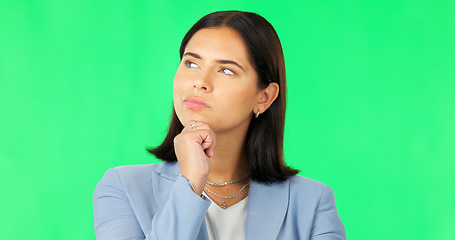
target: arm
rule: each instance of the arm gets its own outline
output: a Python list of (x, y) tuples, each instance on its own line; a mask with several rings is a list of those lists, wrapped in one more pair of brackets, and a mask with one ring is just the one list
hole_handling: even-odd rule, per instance
[(310, 239), (315, 240), (346, 240), (346, 235), (344, 227), (341, 221), (336, 208), (334, 194), (332, 189), (328, 186), (326, 186), (320, 201), (316, 209), (315, 214), (314, 220), (311, 232)]
[(205, 214), (211, 202), (202, 198), (193, 193), (186, 179), (182, 177), (178, 177), (170, 192), (169, 198), (165, 205), (158, 212), (152, 216), (151, 231), (144, 233), (137, 219), (116, 169), (109, 169), (105, 174), (96, 187), (93, 198), (95, 222), (95, 233), (98, 240), (133, 240), (174, 239), (196, 239), (203, 223)]

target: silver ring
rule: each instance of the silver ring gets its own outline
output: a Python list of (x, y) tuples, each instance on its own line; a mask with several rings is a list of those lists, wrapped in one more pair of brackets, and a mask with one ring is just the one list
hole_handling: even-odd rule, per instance
[(191, 129), (197, 130), (197, 128), (193, 126), (195, 126), (195, 124), (190, 124), (188, 128)]

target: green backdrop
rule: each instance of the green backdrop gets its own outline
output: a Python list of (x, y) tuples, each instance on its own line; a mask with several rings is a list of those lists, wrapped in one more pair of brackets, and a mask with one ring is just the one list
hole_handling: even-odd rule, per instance
[(152, 163), (157, 161), (145, 151), (146, 147), (158, 144), (163, 138), (170, 117), (173, 78), (179, 62), (178, 49), (184, 34), (200, 17), (212, 11), (236, 9), (257, 12), (269, 20), (275, 27), (282, 41), (287, 65), (288, 87), (288, 107), (286, 123), (285, 156), (289, 164), (302, 170), (300, 174), (328, 184), (334, 189), (340, 215), (346, 227), (348, 239), (394, 240), (411, 239), (455, 239), (455, 64), (455, 2), (451, 0), (367, 1), (205, 1), (83, 0), (79, 1), (47, 0), (0, 0), (0, 200), (0, 239), (94, 239), (91, 197), (96, 184), (107, 169), (119, 165)]

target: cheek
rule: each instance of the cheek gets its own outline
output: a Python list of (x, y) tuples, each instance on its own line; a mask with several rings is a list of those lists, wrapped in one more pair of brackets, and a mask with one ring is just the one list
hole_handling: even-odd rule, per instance
[(178, 70), (174, 78), (173, 85), (173, 96), (174, 108), (178, 113), (180, 109), (182, 104), (181, 103), (182, 97), (183, 82), (182, 75), (181, 75)]
[(173, 86), (174, 100), (176, 96), (176, 95), (180, 94), (182, 90), (183, 86), (185, 82), (184, 75), (178, 70), (174, 78)]
[(179, 86), (181, 79), (181, 75), (179, 71), (178, 69), (174, 77), (173, 86), (174, 91), (176, 88), (177, 87)]
[[(244, 87), (234, 88), (230, 89), (228, 93), (227, 94), (226, 98), (223, 98), (223, 104), (227, 107), (225, 108), (230, 109), (234, 108), (240, 111), (245, 112), (250, 112), (255, 104), (256, 100), (256, 90), (254, 87), (250, 86), (242, 86)], [(226, 92), (228, 88), (224, 88)]]

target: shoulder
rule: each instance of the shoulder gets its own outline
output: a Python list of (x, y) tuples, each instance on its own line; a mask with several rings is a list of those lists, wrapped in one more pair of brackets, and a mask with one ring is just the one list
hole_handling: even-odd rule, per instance
[(316, 180), (296, 175), (289, 178), (289, 182), (291, 191), (302, 192), (300, 191), (307, 192), (311, 192), (315, 193), (325, 191), (323, 190), (329, 186), (325, 184)]
[(180, 170), (177, 162), (161, 162), (152, 164), (132, 165), (127, 165), (115, 167), (107, 170), (104, 175), (102, 180), (110, 182), (118, 182), (122, 185), (127, 185), (141, 183), (148, 183), (152, 180), (152, 176), (156, 174), (170, 179), (175, 179), (178, 175)]
[(308, 178), (300, 176), (294, 176), (288, 179), (289, 183), (290, 195), (291, 202), (293, 200), (297, 200), (297, 202), (311, 202), (316, 204), (320, 202), (323, 197), (328, 194), (333, 196), (333, 191), (331, 187), (321, 182)]
[(290, 196), (289, 201), (289, 208), (293, 210), (288, 212), (290, 219), (299, 219), (300, 224), (298, 224), (301, 229), (307, 229), (307, 232), (310, 233), (310, 239), (321, 237), (323, 236), (328, 239), (346, 239), (345, 231), (337, 210), (335, 200), (334, 193), (331, 187), (325, 184), (315, 180), (298, 176), (294, 176), (289, 179)]
[(179, 170), (178, 163), (176, 162), (161, 162), (157, 163), (150, 164), (134, 165), (127, 165), (115, 167), (107, 171), (116, 171), (122, 177), (127, 177), (131, 178), (138, 177), (142, 177), (151, 173), (164, 174), (164, 175), (169, 174), (173, 175), (178, 174)]

